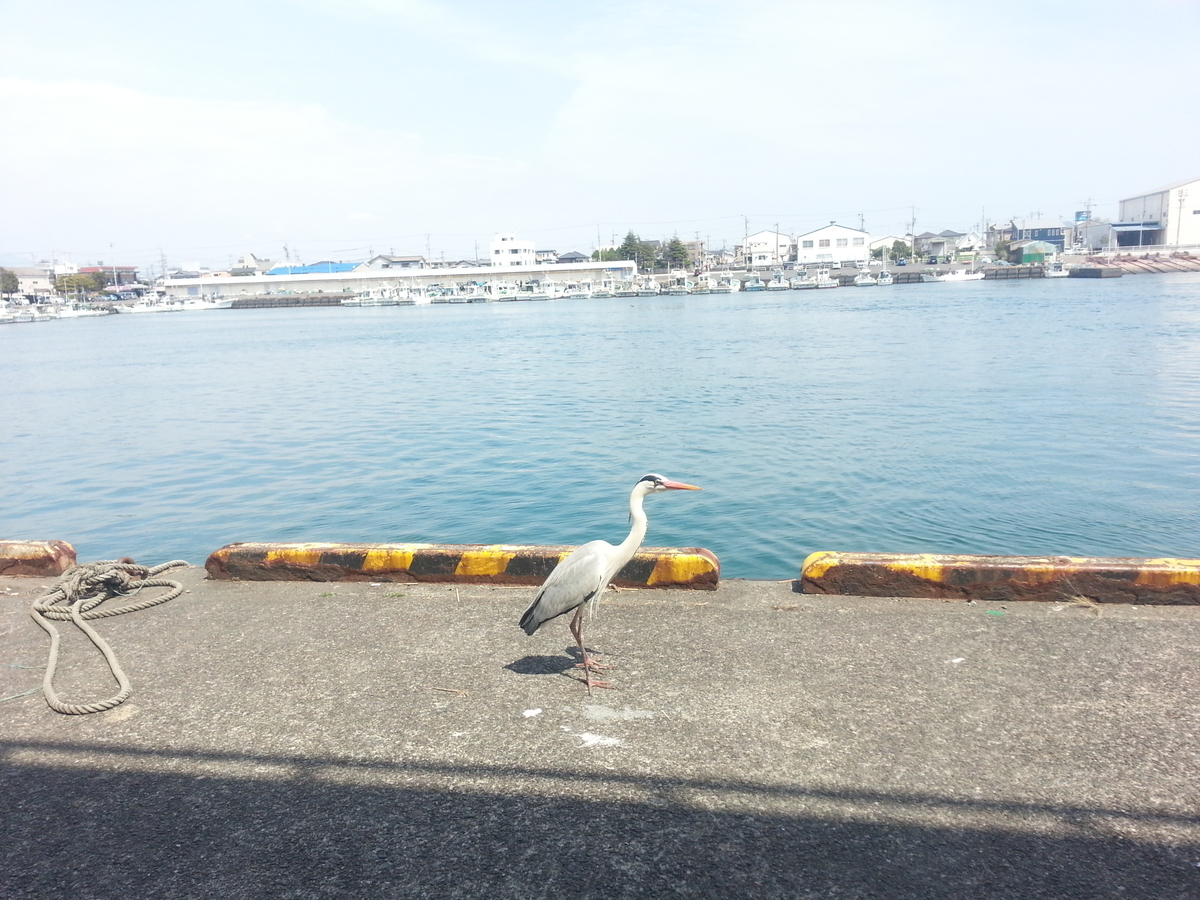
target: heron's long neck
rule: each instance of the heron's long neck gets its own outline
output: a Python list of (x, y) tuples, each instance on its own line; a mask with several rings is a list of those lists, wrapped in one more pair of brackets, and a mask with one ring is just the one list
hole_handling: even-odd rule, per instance
[(635, 489), (630, 498), (630, 514), (632, 521), (632, 526), (629, 534), (618, 548), (626, 561), (631, 558), (641, 545), (647, 530), (648, 520), (642, 506), (643, 496), (641, 491)]

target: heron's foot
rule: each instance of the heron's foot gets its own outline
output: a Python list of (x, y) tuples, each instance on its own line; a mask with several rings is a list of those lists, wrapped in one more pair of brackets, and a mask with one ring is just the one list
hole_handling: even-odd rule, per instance
[(574, 668), (581, 668), (590, 671), (603, 671), (615, 668), (615, 666), (599, 662), (595, 657), (589, 656), (584, 656), (583, 662), (575, 664)]
[(585, 668), (585, 682), (590, 696), (593, 688), (610, 689), (615, 689), (615, 684), (612, 682), (595, 680), (590, 677), (590, 673)]

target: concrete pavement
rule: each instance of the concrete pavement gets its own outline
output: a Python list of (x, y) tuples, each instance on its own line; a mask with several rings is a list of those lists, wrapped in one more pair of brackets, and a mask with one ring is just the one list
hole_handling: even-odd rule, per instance
[[(716, 592), (624, 591), (608, 597), (589, 626), (589, 645), (603, 652), (619, 689), (588, 696), (578, 679), (565, 618), (527, 638), (515, 625), (534, 590), (491, 586), (209, 581), (198, 567), (167, 572), (189, 590), (163, 606), (93, 623), (119, 656), (135, 687), (125, 705), (92, 716), (58, 716), (36, 694), (0, 703), (0, 897), (188, 898), (341, 897), (1200, 898), (1200, 607), (997, 603), (801, 595), (788, 583), (724, 581)], [(27, 609), (53, 578), (0, 578), (0, 697), (37, 687), (49, 644)], [(111, 695), (113, 684), (91, 644), (66, 626), (57, 688), (65, 699), (82, 701)]]

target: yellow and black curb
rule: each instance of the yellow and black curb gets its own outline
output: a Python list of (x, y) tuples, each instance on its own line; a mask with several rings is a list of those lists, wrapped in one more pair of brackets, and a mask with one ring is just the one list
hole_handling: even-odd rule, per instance
[(58, 576), (76, 564), (76, 551), (71, 544), (59, 540), (37, 541), (0, 540), (0, 576)]
[(801, 568), (801, 589), (807, 593), (869, 596), (1051, 601), (1062, 601), (1081, 596), (1098, 602), (1173, 605), (1200, 605), (1200, 559), (1083, 557), (1045, 557), (821, 552), (808, 555)]
[[(568, 546), (408, 544), (328, 543), (233, 543), (210, 554), (205, 566), (212, 578), (227, 580), (283, 580), (477, 583), (503, 585), (540, 585), (563, 557), (575, 548)], [(717, 589), (720, 563), (712, 552), (701, 548), (642, 548), (612, 581), (616, 587)]]

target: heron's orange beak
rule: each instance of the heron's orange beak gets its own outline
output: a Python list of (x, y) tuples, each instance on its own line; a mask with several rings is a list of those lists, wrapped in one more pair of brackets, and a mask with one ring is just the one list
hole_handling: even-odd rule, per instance
[(700, 491), (702, 488), (685, 483), (666, 480), (663, 480), (662, 485), (665, 489), (680, 490), (689, 490)]

